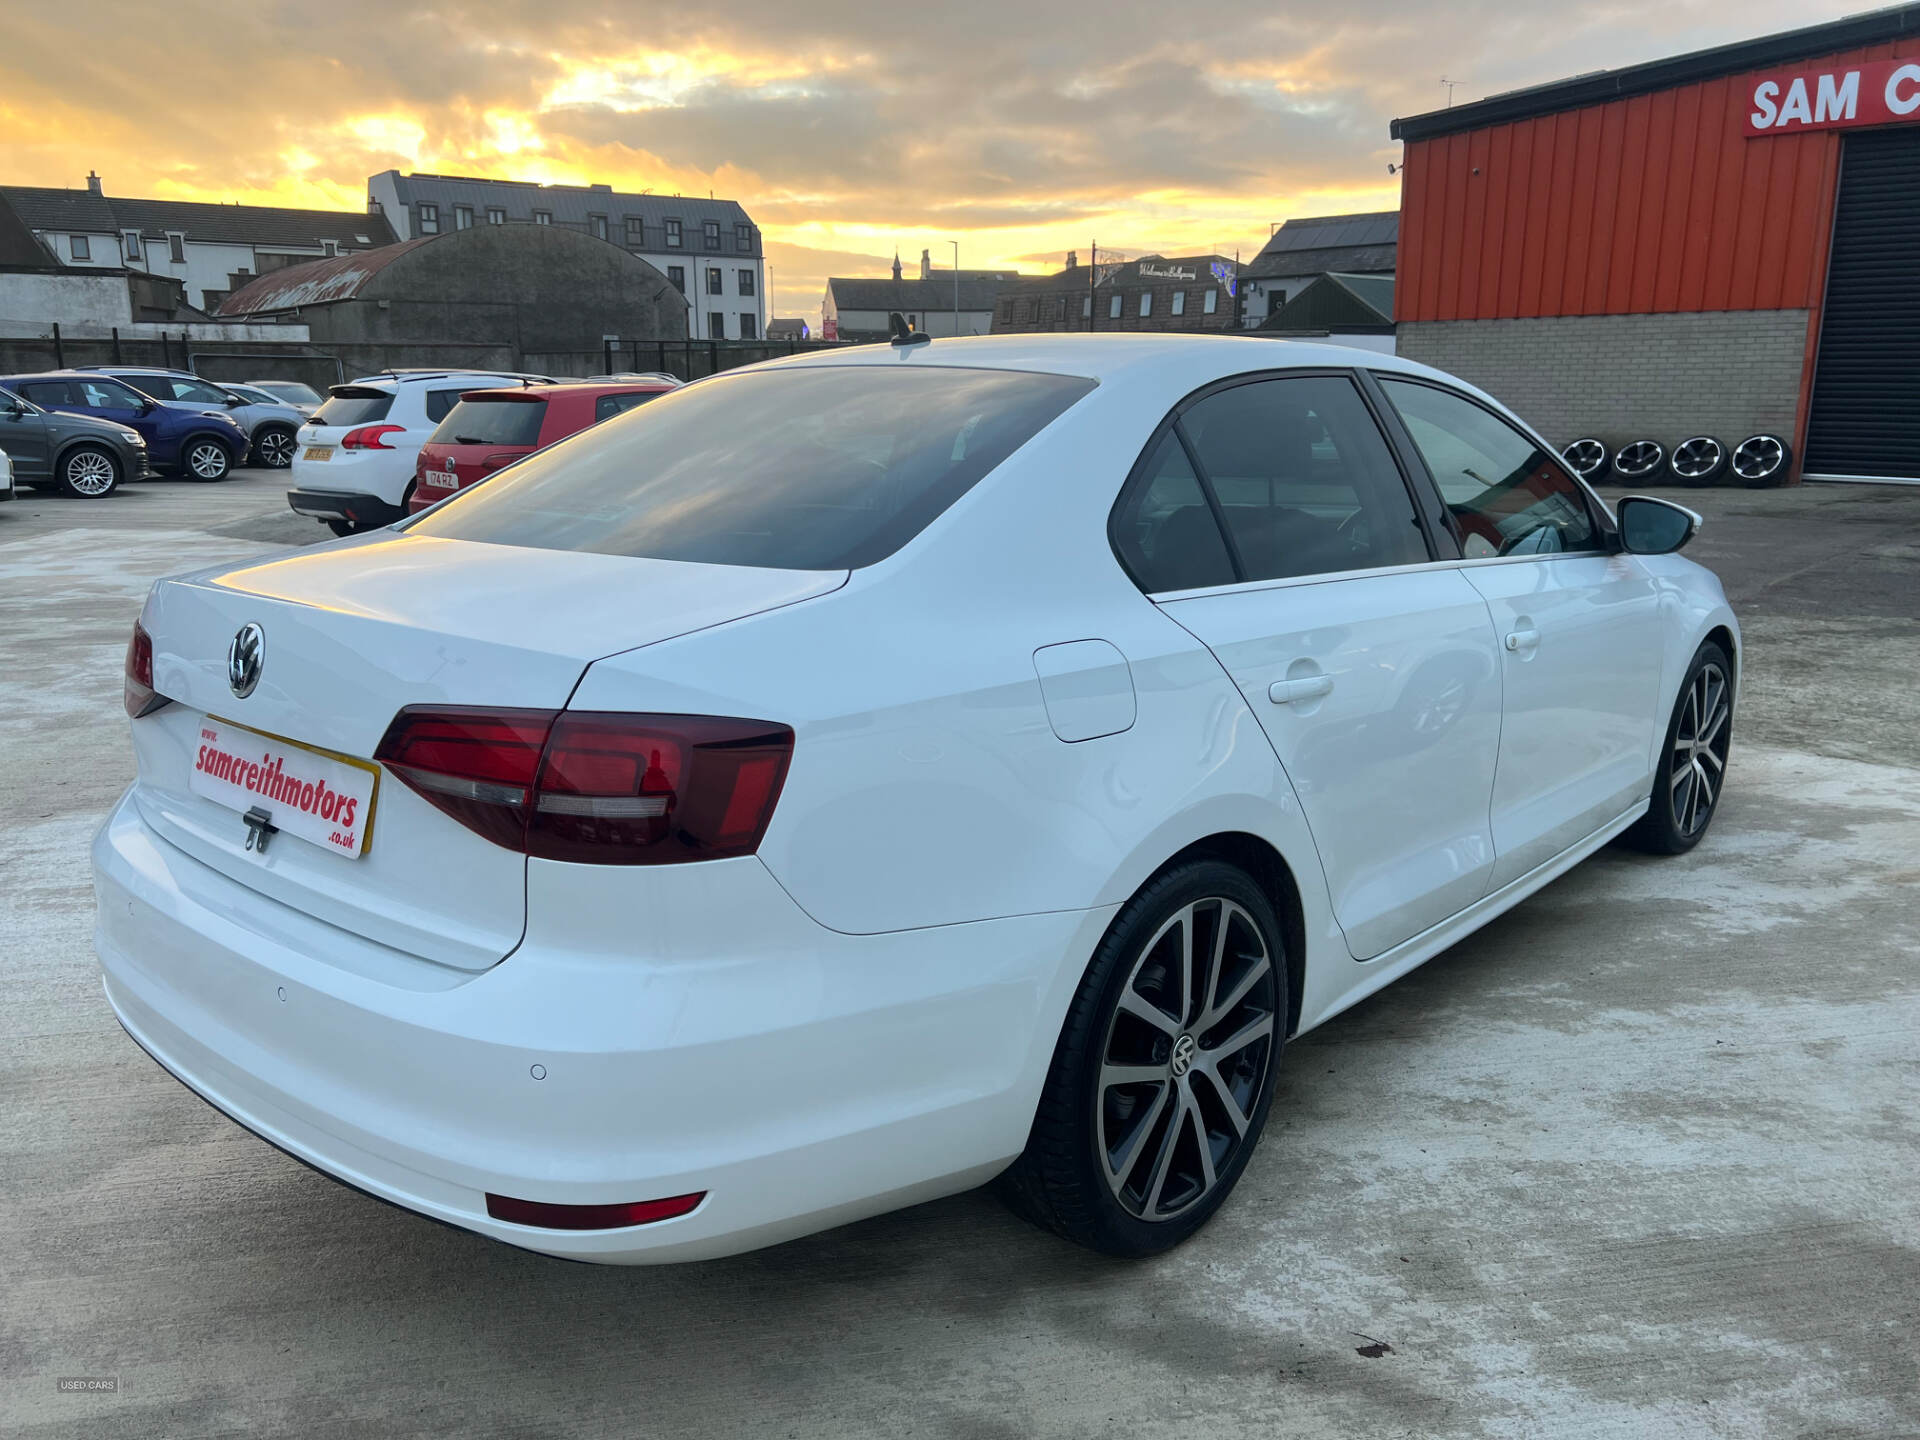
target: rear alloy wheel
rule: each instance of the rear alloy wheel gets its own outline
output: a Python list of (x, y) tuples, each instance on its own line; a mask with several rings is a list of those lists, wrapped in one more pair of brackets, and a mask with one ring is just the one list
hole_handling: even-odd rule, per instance
[(1568, 444), (1562, 451), (1562, 458), (1579, 478), (1589, 483), (1600, 483), (1611, 468), (1608, 448), (1602, 440), (1594, 437), (1583, 437)]
[(87, 499), (104, 498), (116, 489), (120, 480), (120, 466), (111, 454), (97, 446), (83, 445), (70, 450), (61, 461), (59, 476), (61, 488), (70, 496)]
[(1668, 462), (1670, 472), (1680, 484), (1695, 487), (1703, 487), (1716, 483), (1727, 469), (1728, 453), (1725, 446), (1715, 438), (1705, 435), (1688, 438), (1674, 447)]
[(1630, 483), (1643, 481), (1658, 474), (1666, 457), (1664, 449), (1657, 441), (1643, 439), (1630, 442), (1622, 446), (1613, 457), (1613, 470), (1617, 478)]
[(1273, 1092), (1287, 1007), (1286, 972), (1278, 927), (1270, 902), (1245, 873), (1223, 862), (1207, 860), (1180, 866), (1151, 883), (1116, 918), (1084, 978), (1055, 1054), (1026, 1151), (1002, 1178), (1001, 1188), (1012, 1207), (1043, 1227), (1104, 1253), (1128, 1257), (1158, 1254), (1191, 1236), (1217, 1210), (1238, 1180), (1262, 1131)]
[(206, 438), (197, 438), (188, 442), (183, 453), (183, 470), (192, 478), (202, 481), (217, 481), (225, 478), (231, 469), (231, 458), (225, 446), (218, 441)]
[(1791, 448), (1784, 439), (1770, 433), (1761, 433), (1749, 437), (1735, 446), (1728, 464), (1735, 479), (1749, 488), (1764, 488), (1784, 483), (1791, 458)]
[(259, 463), (268, 468), (286, 468), (290, 466), (296, 449), (295, 431), (283, 426), (266, 426), (256, 434), (253, 444), (254, 454)]
[(1723, 792), (1732, 734), (1731, 662), (1723, 649), (1712, 641), (1703, 644), (1694, 658), (1678, 696), (1655, 780), (1648, 813), (1626, 833), (1633, 846), (1656, 854), (1681, 854), (1693, 848), (1707, 831)]

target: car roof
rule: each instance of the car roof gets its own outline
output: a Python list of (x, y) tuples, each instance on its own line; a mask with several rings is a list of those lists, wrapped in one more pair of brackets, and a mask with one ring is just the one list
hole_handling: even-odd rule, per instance
[(392, 383), (409, 383), (472, 377), (479, 380), (498, 381), (525, 381), (535, 383), (552, 383), (555, 377), (545, 375), (504, 370), (418, 369), (399, 369), (377, 372), (356, 378), (348, 383), (355, 384)]
[(650, 379), (610, 382), (560, 381), (527, 385), (478, 387), (465, 393), (464, 398), (480, 396), (491, 398), (507, 398), (526, 397), (549, 398), (565, 395), (577, 395), (585, 398), (634, 393), (661, 393), (681, 387), (663, 380)]

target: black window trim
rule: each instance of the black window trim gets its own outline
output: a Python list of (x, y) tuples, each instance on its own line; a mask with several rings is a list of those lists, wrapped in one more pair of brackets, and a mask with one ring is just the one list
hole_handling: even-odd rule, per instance
[[(1590, 486), (1567, 466), (1558, 451), (1526, 422), (1457, 387), (1433, 377), (1399, 370), (1366, 370), (1367, 380), (1379, 390), (1381, 404), (1391, 416), (1396, 440), (1403, 444), (1412, 473), (1422, 477), (1424, 490), (1445, 518), (1446, 531), (1463, 563), (1539, 561), (1614, 553), (1620, 549), (1617, 524), (1611, 511)], [(1584, 500), (1589, 514), (1603, 541), (1598, 550), (1575, 550), (1536, 554), (1494, 556), (1466, 559), (1454, 520), (1435, 477), (1392, 402), (1391, 396), (1379, 383), (1385, 379), (1423, 386), (1467, 403), (1534, 443), (1575, 487)]]
[[(1457, 553), (1450, 557), (1439, 551), (1458, 547), (1437, 545), (1434, 529), (1396, 437), (1382, 422), (1378, 400), (1369, 392), (1361, 367), (1314, 366), (1281, 368), (1239, 373), (1208, 382), (1177, 401), (1154, 429), (1118, 491), (1107, 520), (1109, 545), (1117, 563), (1143, 596), (1216, 594), (1244, 588), (1251, 590), (1406, 571), (1459, 560)], [(1244, 385), (1282, 379), (1331, 377), (1348, 379), (1375, 424), (1401, 478), (1420, 529), (1428, 557), (1423, 561), (1353, 570), (1250, 579), (1211, 482), (1180, 422), (1186, 412), (1212, 395)], [(1168, 431), (1173, 432), (1197, 480), (1224, 541), (1235, 576), (1231, 582), (1179, 591), (1150, 591), (1127, 562), (1116, 531), (1123, 506), (1152, 479), (1147, 468)]]

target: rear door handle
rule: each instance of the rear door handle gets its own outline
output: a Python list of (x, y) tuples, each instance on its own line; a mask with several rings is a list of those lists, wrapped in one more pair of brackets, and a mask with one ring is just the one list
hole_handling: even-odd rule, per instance
[(1516, 630), (1507, 634), (1505, 638), (1505, 648), (1512, 653), (1534, 649), (1539, 645), (1540, 637), (1537, 629), (1528, 628)]
[(1269, 697), (1272, 702), (1278, 704), (1288, 704), (1320, 698), (1330, 694), (1333, 687), (1333, 677), (1327, 673), (1298, 679), (1277, 681), (1270, 684)]

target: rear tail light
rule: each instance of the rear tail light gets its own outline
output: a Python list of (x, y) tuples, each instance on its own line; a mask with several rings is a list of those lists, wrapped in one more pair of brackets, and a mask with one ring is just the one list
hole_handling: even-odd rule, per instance
[(429, 802), (488, 840), (539, 858), (597, 864), (659, 864), (739, 856), (755, 852), (776, 806), (793, 750), (793, 730), (770, 722), (722, 717), (446, 707), (407, 707), (393, 720), (374, 757)]
[(384, 442), (384, 437), (403, 432), (405, 427), (394, 425), (369, 425), (350, 430), (339, 442), (343, 449), (364, 449), (389, 450), (394, 448)]
[(137, 718), (154, 712), (170, 703), (169, 698), (159, 694), (153, 687), (153, 655), (151, 637), (136, 620), (126, 653), (123, 701), (128, 716)]
[(623, 1228), (675, 1218), (693, 1212), (707, 1196), (705, 1191), (648, 1201), (592, 1205), (574, 1205), (529, 1201), (486, 1193), (487, 1214), (492, 1218), (526, 1226), (564, 1230), (589, 1230)]

